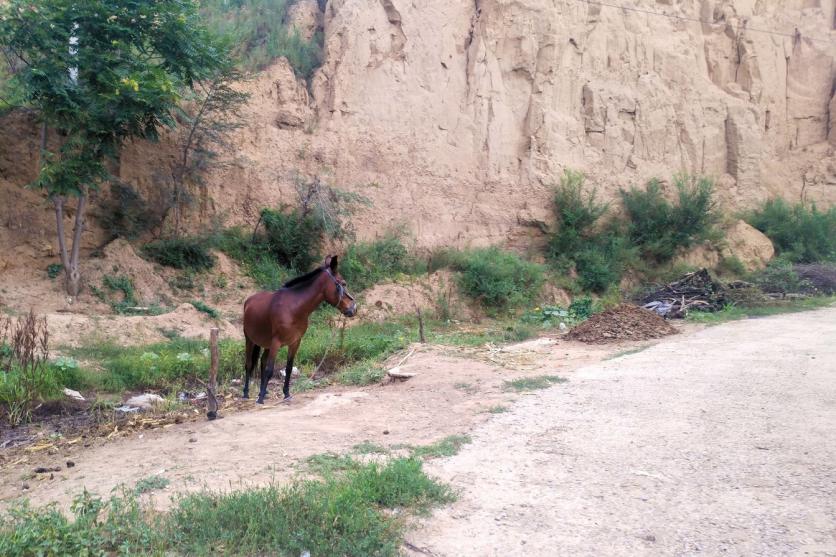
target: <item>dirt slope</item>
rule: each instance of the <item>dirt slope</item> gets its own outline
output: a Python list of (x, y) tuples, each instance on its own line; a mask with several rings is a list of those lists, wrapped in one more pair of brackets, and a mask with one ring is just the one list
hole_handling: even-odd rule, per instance
[(525, 399), (511, 411), (475, 429), (474, 442), (455, 457), (430, 468), (462, 491), (460, 502), (439, 511), (408, 538), (430, 556), (663, 555), (836, 555), (836, 343), (836, 307), (822, 311), (731, 323), (659, 343), (644, 352), (590, 366), (572, 375), (570, 381)]

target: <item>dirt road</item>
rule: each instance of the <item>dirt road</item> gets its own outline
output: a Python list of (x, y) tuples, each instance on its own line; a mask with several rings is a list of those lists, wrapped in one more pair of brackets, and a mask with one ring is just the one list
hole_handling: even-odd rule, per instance
[[(152, 493), (154, 506), (166, 509), (171, 494), (203, 488), (226, 489), (284, 481), (303, 468), (306, 456), (326, 452), (349, 453), (354, 445), (366, 441), (385, 446), (404, 444), (423, 445), (450, 435), (464, 433), (493, 416), (486, 410), (497, 405), (511, 406), (521, 396), (503, 389), (504, 380), (553, 373), (564, 375), (638, 343), (598, 348), (557, 339), (543, 338), (508, 347), (447, 348), (438, 346), (416, 346), (417, 351), (401, 367), (418, 375), (408, 381), (358, 388), (333, 387), (326, 390), (296, 394), (291, 404), (281, 404), (274, 396), (281, 391), (278, 384), (271, 386), (272, 397), (263, 408), (252, 403), (251, 410), (230, 415), (214, 422), (198, 421), (128, 435), (117, 439), (92, 441), (89, 447), (82, 446), (87, 440), (49, 452), (19, 452), (9, 459), (11, 464), (0, 468), (0, 508), (22, 497), (37, 505), (55, 502), (66, 509), (74, 497), (86, 489), (106, 497), (117, 485), (133, 486), (137, 481), (156, 474), (171, 481), (167, 489)], [(36, 467), (59, 468), (54, 474), (32, 474)], [(75, 464), (66, 469), (67, 460)]]
[(572, 374), (568, 382), (526, 397), (507, 412), (475, 428), (474, 442), (455, 457), (431, 465), (429, 469), (461, 490), (460, 502), (437, 512), (407, 537), (418, 555), (471, 556), (636, 555), (836, 555), (836, 308), (814, 312), (736, 322), (669, 339), (642, 352), (592, 365)]

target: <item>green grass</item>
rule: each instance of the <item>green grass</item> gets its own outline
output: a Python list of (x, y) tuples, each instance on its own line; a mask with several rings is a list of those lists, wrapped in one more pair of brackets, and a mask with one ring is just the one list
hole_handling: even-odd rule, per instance
[(171, 483), (167, 478), (157, 475), (153, 475), (142, 479), (137, 482), (134, 488), (134, 493), (139, 495), (156, 490), (164, 489)]
[(451, 435), (440, 440), (432, 444), (424, 446), (416, 447), (412, 448), (412, 456), (418, 458), (428, 458), (447, 457), (456, 455), (464, 445), (471, 443), (471, 438), (466, 435)]
[[(107, 392), (120, 392), (128, 390), (153, 389), (166, 390), (195, 382), (196, 377), (205, 380), (209, 364), (208, 341), (175, 337), (171, 341), (137, 347), (124, 347), (111, 342), (94, 343), (78, 348), (66, 348), (65, 352), (85, 362), (90, 369), (82, 370), (79, 385)], [(380, 361), (417, 339), (417, 332), (407, 322), (363, 323), (346, 329), (341, 343), (339, 330), (330, 331), (322, 316), (317, 316), (303, 339), (295, 363), (305, 375), (314, 369), (325, 358), (322, 369), (340, 383), (354, 385), (368, 384), (382, 379), (384, 372), (379, 365)], [(220, 341), (219, 383), (223, 384), (234, 378), (244, 377), (244, 343), (236, 340)], [(292, 383), (295, 392), (319, 385), (302, 377)], [(285, 365), (286, 349), (279, 353), (276, 365), (281, 368)]]
[(328, 476), (356, 469), (360, 464), (348, 455), (340, 455), (330, 452), (313, 455), (307, 458), (304, 462), (302, 469), (311, 474), (322, 476)]
[(66, 358), (59, 358), (33, 369), (22, 370), (19, 366), (13, 365), (7, 370), (0, 369), (0, 419), (7, 421), (10, 425), (15, 426), (28, 422), (31, 418), (32, 409), (37, 403), (65, 398), (62, 391), (66, 387), (77, 390), (85, 386), (82, 371), (74, 360)]
[(168, 514), (154, 513), (142, 505), (136, 493), (126, 491), (105, 501), (85, 493), (73, 504), (70, 518), (53, 506), (36, 509), (24, 503), (0, 515), (0, 554), (10, 557), (38, 555), (299, 555), (306, 552), (319, 556), (396, 556), (401, 545), (406, 519), (404, 512), (392, 513), (396, 509), (416, 513), (455, 500), (451, 490), (426, 476), (418, 459), (400, 458), (384, 464), (355, 465), (339, 471), (327, 470), (321, 479), (299, 479), (284, 487), (271, 486), (224, 493), (205, 491), (176, 498)]
[(221, 316), (217, 309), (213, 308), (205, 303), (199, 300), (194, 300), (190, 302), (193, 307), (209, 316), (209, 317), (213, 319), (217, 319)]
[(543, 389), (547, 388), (555, 384), (566, 382), (568, 380), (558, 376), (545, 375), (527, 378), (521, 378), (510, 381), (505, 381), (504, 386), (505, 390), (515, 391), (519, 392)]
[(777, 301), (770, 305), (755, 307), (742, 307), (728, 304), (723, 310), (711, 313), (694, 311), (687, 314), (687, 321), (712, 325), (735, 320), (776, 315), (814, 310), (834, 306), (836, 302), (836, 296), (818, 296), (799, 300), (785, 301)]
[(352, 450), (356, 453), (359, 454), (388, 454), (389, 450), (385, 447), (368, 441), (363, 441), (365, 442), (355, 445)]
[(485, 412), (493, 414), (498, 414), (507, 412), (509, 409), (505, 406), (500, 405), (496, 405), (486, 409)]

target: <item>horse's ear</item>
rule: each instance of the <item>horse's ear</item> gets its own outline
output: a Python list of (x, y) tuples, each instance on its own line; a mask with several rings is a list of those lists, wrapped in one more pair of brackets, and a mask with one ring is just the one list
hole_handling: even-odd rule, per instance
[(327, 257), (326, 255), (324, 262), (322, 266), (323, 269), (331, 266), (331, 262), (333, 258), (333, 256), (332, 255), (328, 255)]
[(338, 263), (338, 255), (334, 255), (330, 257), (330, 259), (329, 264), (332, 272), (336, 272), (337, 271)]

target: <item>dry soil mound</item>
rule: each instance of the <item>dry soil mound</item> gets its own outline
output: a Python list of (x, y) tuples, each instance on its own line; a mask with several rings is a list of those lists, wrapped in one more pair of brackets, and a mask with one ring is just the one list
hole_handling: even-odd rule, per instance
[(676, 333), (676, 329), (655, 313), (632, 305), (624, 304), (595, 315), (569, 332), (567, 339), (598, 344), (626, 340), (642, 340), (657, 338)]

